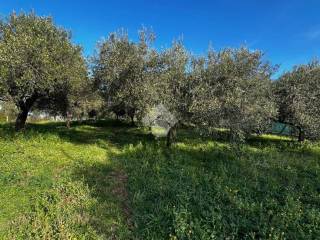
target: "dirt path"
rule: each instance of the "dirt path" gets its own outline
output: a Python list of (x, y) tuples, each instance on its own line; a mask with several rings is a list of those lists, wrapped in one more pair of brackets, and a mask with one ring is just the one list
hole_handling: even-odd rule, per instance
[(130, 230), (131, 230), (133, 226), (132, 219), (132, 214), (129, 203), (127, 187), (128, 176), (127, 175), (123, 170), (115, 170), (111, 172), (109, 176), (113, 179), (115, 183), (112, 190), (112, 194), (117, 197), (120, 201), (121, 206), (125, 219), (127, 225)]

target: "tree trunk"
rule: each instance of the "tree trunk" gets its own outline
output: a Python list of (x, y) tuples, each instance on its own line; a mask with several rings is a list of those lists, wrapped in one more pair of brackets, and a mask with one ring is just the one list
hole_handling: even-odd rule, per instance
[(25, 128), (25, 125), (27, 118), (29, 110), (28, 109), (24, 109), (20, 111), (16, 119), (15, 126), (15, 130), (18, 131), (19, 131)]
[(131, 120), (131, 125), (132, 127), (135, 126), (134, 120), (134, 116), (130, 116)]
[(66, 124), (66, 126), (69, 130), (70, 126), (71, 118), (71, 115), (68, 111), (67, 113), (67, 117), (66, 121), (67, 119)]
[(171, 127), (167, 134), (166, 141), (166, 146), (169, 147), (171, 146), (172, 142), (172, 129)]
[(170, 147), (175, 140), (176, 139), (177, 125), (176, 123), (175, 125), (170, 128), (167, 134), (166, 141), (166, 146), (169, 147)]
[(300, 127), (298, 127), (299, 133), (298, 140), (299, 142), (303, 142), (305, 139), (305, 134), (302, 128)]
[(25, 128), (25, 124), (28, 116), (28, 114), (35, 101), (37, 100), (39, 96), (36, 93), (29, 98), (24, 101), (25, 100), (20, 100), (16, 105), (20, 111), (16, 119), (15, 126), (15, 130), (18, 131), (19, 131)]
[(300, 126), (296, 126), (295, 124), (281, 120), (277, 119), (273, 119), (276, 123), (277, 121), (284, 124), (287, 124), (295, 128), (296, 130), (297, 128), (299, 132), (298, 139), (299, 142), (303, 142), (305, 139), (305, 133), (302, 127)]

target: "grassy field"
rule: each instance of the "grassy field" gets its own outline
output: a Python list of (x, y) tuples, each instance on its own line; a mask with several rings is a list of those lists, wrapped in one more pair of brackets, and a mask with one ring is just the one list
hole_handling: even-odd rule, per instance
[(190, 130), (184, 129), (179, 132), (178, 141), (171, 149), (167, 149), (163, 139), (156, 139), (143, 128), (134, 128), (110, 120), (93, 124), (75, 124), (69, 131), (60, 123), (33, 124), (29, 126), (27, 132), (15, 134), (9, 125), (0, 125), (0, 239), (317, 239), (320, 235), (320, 145), (315, 143), (307, 143), (300, 145), (288, 139), (269, 135), (251, 138), (246, 145), (235, 148), (223, 139), (216, 140), (201, 138)]

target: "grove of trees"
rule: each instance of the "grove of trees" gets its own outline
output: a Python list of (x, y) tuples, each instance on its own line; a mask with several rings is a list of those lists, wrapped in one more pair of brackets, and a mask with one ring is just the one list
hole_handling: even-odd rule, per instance
[(306, 137), (310, 139), (319, 139), (320, 135), (320, 65), (318, 61), (311, 61), (309, 64), (297, 66), (290, 72), (284, 74), (279, 80), (274, 82), (274, 91), (278, 108), (278, 120), (283, 123), (290, 124), (299, 131), (298, 137), (299, 141), (303, 141)]
[(23, 129), (29, 112), (34, 109), (45, 110), (53, 114), (59, 114), (69, 119), (82, 116), (86, 112), (93, 119), (102, 111), (114, 112), (117, 117), (127, 115), (133, 124), (139, 124), (150, 109), (160, 104), (173, 114), (177, 120), (170, 128), (168, 135), (168, 146), (173, 141), (174, 133), (180, 124), (189, 124), (209, 132), (215, 129), (228, 129), (232, 139), (242, 140), (252, 133), (262, 133), (267, 131), (273, 122), (278, 121), (295, 127), (299, 133), (299, 140), (320, 138), (320, 65), (316, 60), (308, 64), (295, 67), (292, 71), (284, 74), (277, 80), (270, 80), (277, 67), (268, 62), (261, 51), (252, 51), (245, 47), (235, 48), (227, 48), (216, 51), (209, 49), (205, 56), (195, 56), (186, 49), (181, 41), (173, 41), (171, 47), (159, 49), (154, 47), (155, 35), (151, 30), (144, 28), (139, 31), (139, 41), (132, 41), (124, 30), (109, 34), (108, 38), (97, 45), (96, 54), (88, 60), (83, 57), (81, 47), (72, 43), (70, 33), (64, 29), (55, 25), (51, 17), (40, 17), (33, 13), (13, 14), (0, 21), (0, 101), (12, 101), (18, 110), (15, 126), (17, 131)]

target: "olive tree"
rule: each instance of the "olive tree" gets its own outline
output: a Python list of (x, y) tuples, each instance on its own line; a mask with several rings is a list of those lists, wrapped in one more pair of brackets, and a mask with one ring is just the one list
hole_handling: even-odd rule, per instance
[(310, 64), (297, 66), (290, 72), (285, 73), (274, 85), (275, 94), (279, 110), (278, 111), (278, 121), (291, 125), (299, 131), (298, 140), (303, 141), (306, 137), (312, 139), (318, 139), (320, 136), (320, 65), (318, 61), (313, 61), (309, 63)]
[(72, 103), (73, 103), (70, 113), (72, 114), (73, 118), (78, 118), (76, 119), (81, 120), (84, 118), (90, 118), (90, 119), (94, 118), (96, 119), (97, 117), (102, 115), (104, 104), (104, 102), (97, 91), (96, 91), (89, 85), (88, 87), (77, 93), (79, 93), (77, 97), (73, 99)]
[(139, 32), (139, 42), (132, 42), (125, 31), (120, 31), (110, 34), (108, 38), (99, 44), (97, 54), (93, 60), (93, 74), (96, 87), (111, 109), (119, 116), (126, 114), (131, 118), (132, 124), (137, 113), (141, 116), (145, 110), (149, 108), (155, 101), (155, 93), (154, 89), (155, 84), (154, 73), (154, 66), (157, 53), (150, 46), (154, 39), (154, 34), (144, 29)]
[[(190, 111), (192, 91), (191, 84), (193, 79), (188, 76), (187, 71), (190, 55), (183, 45), (181, 41), (174, 41), (172, 47), (164, 51), (161, 55), (161, 65), (162, 69), (159, 73), (159, 79), (160, 85), (159, 98), (161, 102), (164, 106), (174, 117), (168, 118), (168, 122), (169, 130), (167, 134), (167, 146), (171, 145), (175, 138), (177, 129), (182, 122), (188, 121), (190, 115)], [(176, 121), (172, 121), (173, 118)]]
[[(67, 128), (70, 128), (71, 120), (75, 119), (79, 120), (83, 118), (87, 112), (91, 103), (95, 97), (94, 95), (96, 94), (93, 90), (92, 83), (86, 75), (86, 72), (80, 72), (82, 76), (74, 81), (65, 82), (69, 85), (60, 86), (62, 88), (57, 89), (53, 92), (47, 95), (40, 98), (34, 103), (33, 109), (41, 110), (46, 112), (53, 116), (61, 116), (65, 118)], [(81, 65), (81, 63), (79, 63), (78, 67), (84, 67), (85, 70), (85, 65)], [(74, 69), (76, 72), (76, 65)]]
[(75, 90), (87, 76), (86, 65), (81, 53), (81, 47), (72, 44), (70, 33), (62, 28), (55, 26), (51, 17), (42, 17), (36, 16), (33, 12), (28, 14), (24, 13), (17, 15), (13, 13), (8, 18), (1, 20), (0, 25), (0, 89), (13, 100), (19, 111), (16, 121), (16, 131), (24, 128), (27, 117), (31, 109), (37, 105), (66, 110), (68, 107), (68, 94), (75, 92)]
[(268, 63), (262, 60), (263, 54), (259, 51), (250, 51), (243, 47), (238, 49), (224, 49), (218, 52), (209, 49), (207, 57), (194, 62), (193, 69), (193, 73), (196, 83), (193, 89), (193, 101), (191, 109), (193, 113), (193, 121), (203, 128), (224, 128), (230, 130), (230, 136), (238, 140), (244, 139), (246, 135), (254, 132), (259, 133), (266, 129), (270, 122), (276, 111), (275, 104), (273, 100), (272, 93), (271, 82), (270, 78), (275, 68)]

